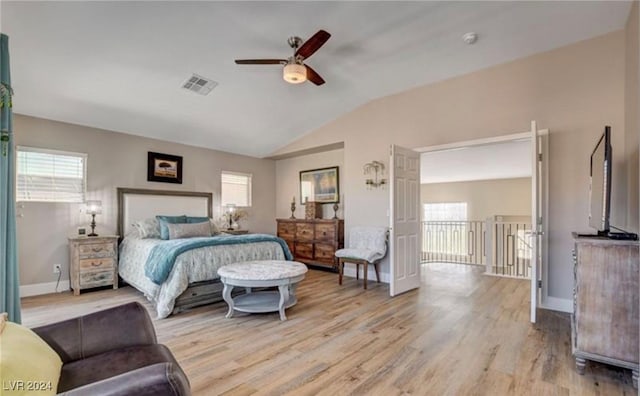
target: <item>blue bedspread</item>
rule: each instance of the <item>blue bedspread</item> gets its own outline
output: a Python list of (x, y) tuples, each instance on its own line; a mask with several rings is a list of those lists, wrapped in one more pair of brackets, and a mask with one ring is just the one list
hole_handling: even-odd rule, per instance
[(224, 245), (245, 244), (260, 242), (275, 242), (279, 243), (283, 250), (286, 260), (292, 260), (292, 255), (285, 241), (275, 236), (266, 234), (249, 234), (247, 235), (238, 235), (207, 237), (169, 240), (155, 246), (151, 250), (145, 264), (145, 274), (154, 283), (160, 285), (167, 279), (173, 267), (178, 256), (187, 251), (203, 247)]

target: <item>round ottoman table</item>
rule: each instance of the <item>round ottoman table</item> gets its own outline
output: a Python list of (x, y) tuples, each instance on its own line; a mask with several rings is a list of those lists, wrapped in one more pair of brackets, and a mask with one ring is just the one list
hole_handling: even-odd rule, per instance
[[(298, 284), (303, 278), (308, 269), (304, 264), (293, 261), (268, 260), (264, 261), (250, 261), (231, 264), (220, 268), (218, 273), (224, 286), (223, 291), (223, 297), (229, 307), (226, 317), (231, 318), (234, 311), (253, 313), (274, 312), (279, 312), (281, 321), (286, 320), (285, 309), (295, 305), (297, 301), (295, 290)], [(244, 287), (247, 293), (232, 297), (231, 293), (234, 287)], [(264, 291), (252, 292), (253, 287), (278, 287), (278, 291)]]

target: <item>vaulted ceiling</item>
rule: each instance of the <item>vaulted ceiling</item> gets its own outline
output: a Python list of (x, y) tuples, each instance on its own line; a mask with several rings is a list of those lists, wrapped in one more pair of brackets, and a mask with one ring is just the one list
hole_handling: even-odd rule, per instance
[[(623, 28), (631, 5), (627, 2), (213, 2), (20, 2), (4, 1), (0, 3), (2, 32), (9, 35), (16, 113), (40, 117), (260, 157), (265, 156), (301, 136), (375, 98), (509, 61)], [(284, 83), (280, 66), (238, 66), (232, 61), (237, 58), (282, 58), (291, 53), (286, 41), (292, 34), (307, 38), (321, 28), (333, 34), (328, 43), (307, 62), (328, 81), (320, 88), (309, 83), (294, 85)], [(207, 97), (181, 89), (181, 84), (194, 72), (220, 83)], [(480, 40), (470, 47), (461, 40), (463, 33), (477, 31)]]

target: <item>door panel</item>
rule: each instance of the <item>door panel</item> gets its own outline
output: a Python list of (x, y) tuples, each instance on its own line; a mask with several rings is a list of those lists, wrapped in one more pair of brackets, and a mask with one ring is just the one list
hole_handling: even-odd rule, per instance
[(548, 131), (538, 131), (536, 121), (531, 121), (532, 163), (532, 194), (531, 247), (532, 251), (531, 260), (531, 308), (530, 319), (532, 323), (536, 323), (536, 311), (541, 302), (542, 287), (546, 287), (544, 280), (543, 273), (547, 260), (547, 251), (548, 197)]
[(420, 154), (412, 150), (393, 145), (391, 149), (391, 167), (390, 176), (391, 180), (390, 229), (390, 295), (394, 296), (420, 286), (420, 231), (420, 172)]

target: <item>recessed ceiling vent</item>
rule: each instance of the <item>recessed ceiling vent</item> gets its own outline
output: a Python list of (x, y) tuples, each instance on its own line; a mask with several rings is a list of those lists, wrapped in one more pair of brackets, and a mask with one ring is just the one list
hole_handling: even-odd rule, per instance
[(212, 80), (194, 73), (190, 78), (189, 77), (181, 87), (185, 89), (197, 93), (201, 95), (206, 95), (212, 91), (212, 89), (216, 87), (218, 83)]

